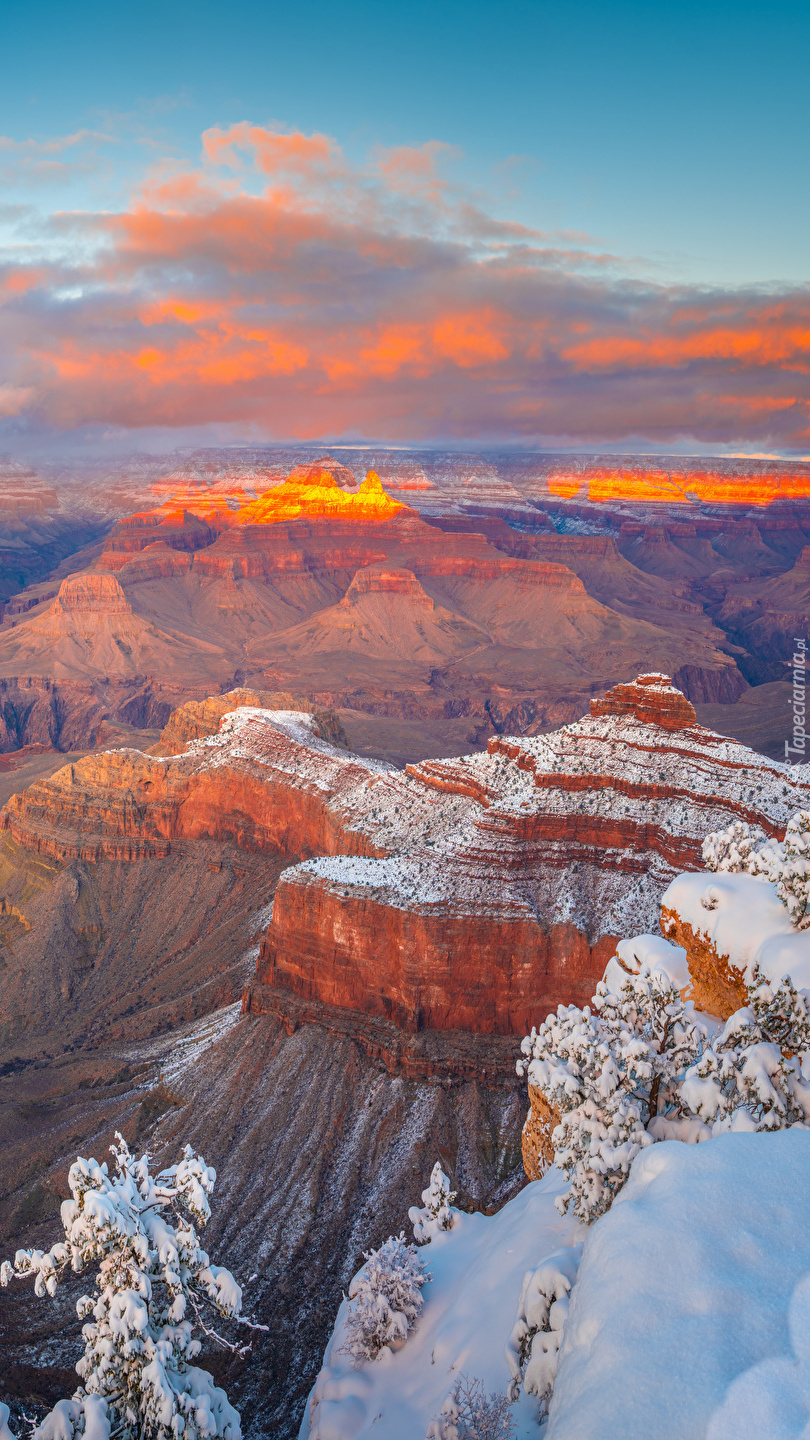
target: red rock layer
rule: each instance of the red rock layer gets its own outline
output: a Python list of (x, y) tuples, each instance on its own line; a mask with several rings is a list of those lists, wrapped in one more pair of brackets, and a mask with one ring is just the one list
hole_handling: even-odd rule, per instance
[(654, 673), (639, 676), (633, 683), (616, 685), (602, 698), (590, 701), (590, 712), (592, 716), (631, 715), (643, 723), (658, 725), (664, 730), (673, 731), (687, 729), (697, 724), (697, 716), (693, 706), (680, 691), (673, 686), (669, 676)]
[[(417, 908), (393, 906), (385, 896), (338, 894), (328, 882), (299, 878), (294, 873), (277, 889), (271, 927), (261, 942), (256, 980), (291, 990), (295, 995), (383, 1017), (404, 1030), (464, 1030), (492, 1034), (524, 1034), (537, 1019), (538, 996), (547, 1010), (561, 1003), (586, 1003), (593, 992), (593, 974), (601, 975), (615, 947), (615, 937), (602, 936), (592, 945), (572, 923), (553, 924), (545, 930), (534, 917), (522, 919), (484, 918), (480, 914), (424, 913)], [(247, 1008), (260, 1009), (261, 994), (254, 992)]]
[(734, 475), (724, 471), (690, 469), (680, 472), (672, 470), (644, 470), (627, 467), (592, 466), (586, 471), (560, 472), (548, 478), (548, 489), (552, 495), (571, 497), (581, 495), (586, 487), (589, 500), (600, 503), (620, 500), (661, 503), (682, 503), (694, 496), (705, 504), (766, 506), (780, 500), (806, 498), (810, 493), (810, 473), (806, 467), (797, 467), (794, 471), (761, 469), (756, 473)]
[[(256, 726), (249, 735), (250, 764), (241, 764), (241, 753), (212, 756), (202, 741), (187, 754), (161, 759), (136, 750), (113, 750), (90, 755), (10, 798), (2, 813), (2, 825), (19, 845), (54, 859), (127, 860), (166, 856), (173, 841), (205, 838), (230, 841), (248, 850), (287, 854), (377, 854), (377, 849), (364, 835), (352, 833), (338, 810), (327, 807), (319, 784), (296, 783), (298, 752), (308, 752), (303, 730), (299, 741), (270, 724)], [(365, 776), (365, 771), (337, 752), (338, 760), (332, 766), (344, 787)]]
[[(206, 716), (192, 717), (198, 735), (183, 754), (161, 759), (131, 750), (90, 757), (13, 797), (3, 812), (3, 823), (18, 843), (54, 858), (160, 855), (176, 840), (227, 839), (247, 849), (313, 857), (283, 872), (248, 1005), (261, 1009), (262, 984), (293, 993), (304, 1001), (373, 1015), (412, 1032), (469, 1028), (486, 1034), (521, 1033), (559, 1001), (587, 1001), (618, 936), (655, 929), (662, 889), (683, 868), (698, 865), (703, 836), (740, 815), (779, 835), (794, 810), (810, 802), (810, 786), (784, 767), (698, 726), (671, 728), (679, 704), (661, 678), (629, 688), (644, 698), (635, 707), (616, 697), (614, 713), (593, 715), (544, 737), (495, 739), (489, 753), (429, 762), (402, 771), (343, 752), (317, 737), (312, 717), (244, 708), (224, 716), (219, 733), (202, 737)], [(654, 700), (666, 725), (647, 718)]]

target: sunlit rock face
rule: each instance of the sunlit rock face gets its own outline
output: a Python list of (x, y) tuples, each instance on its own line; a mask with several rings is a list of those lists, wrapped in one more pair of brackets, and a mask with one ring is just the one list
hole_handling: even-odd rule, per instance
[(255, 501), (241, 508), (232, 519), (234, 524), (272, 524), (301, 517), (332, 516), (349, 519), (378, 521), (394, 515), (403, 508), (401, 503), (390, 498), (384, 490), (378, 475), (371, 470), (355, 493), (348, 493), (341, 488), (330, 471), (310, 467), (302, 477), (293, 472), (284, 484), (267, 492)]
[(622, 501), (683, 504), (694, 498), (705, 504), (722, 505), (768, 505), (779, 500), (807, 499), (810, 495), (810, 474), (804, 469), (793, 472), (783, 469), (744, 474), (692, 469), (682, 471), (619, 466), (601, 468), (589, 467), (586, 471), (558, 472), (548, 477), (549, 494), (562, 498), (577, 498), (599, 503)]
[[(331, 518), (335, 520), (366, 521), (387, 520), (404, 508), (401, 501), (393, 500), (383, 489), (379, 476), (372, 469), (358, 488), (351, 471), (343, 471), (343, 467), (324, 468), (319, 465), (297, 465), (283, 483), (232, 510), (225, 504), (194, 504), (181, 495), (157, 508), (119, 521), (108, 542), (107, 552), (116, 556), (136, 553), (159, 540), (176, 550), (199, 550), (212, 543), (225, 529), (242, 526), (264, 526), (304, 518)], [(353, 488), (346, 488), (347, 480)]]
[(683, 730), (697, 724), (697, 717), (693, 706), (679, 690), (671, 684), (669, 677), (658, 673), (649, 673), (638, 677), (634, 683), (616, 685), (605, 697), (591, 702), (590, 708), (592, 716), (632, 716), (643, 723), (651, 723), (669, 731)]

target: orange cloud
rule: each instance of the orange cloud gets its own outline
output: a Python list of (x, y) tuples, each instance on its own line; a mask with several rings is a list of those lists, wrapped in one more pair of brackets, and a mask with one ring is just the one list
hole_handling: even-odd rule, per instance
[(215, 165), (226, 165), (232, 168), (242, 168), (244, 163), (240, 158), (240, 152), (247, 151), (253, 158), (258, 169), (268, 176), (290, 171), (308, 176), (318, 170), (343, 169), (341, 151), (328, 137), (318, 134), (307, 136), (300, 132), (284, 133), (240, 122), (223, 131), (216, 126), (203, 133), (203, 149), (208, 160)]
[[(121, 214), (80, 217), (92, 258), (33, 267), (9, 264), (0, 272), (7, 360), (3, 377), (5, 415), (25, 413), (31, 426), (244, 424), (278, 436), (306, 438), (349, 431), (392, 440), (431, 437), (571, 437), (588, 443), (632, 436), (805, 446), (810, 428), (810, 296), (804, 291), (772, 293), (670, 289), (615, 275), (615, 260), (586, 250), (543, 247), (542, 236), (485, 213), (444, 178), (447, 146), (392, 149), (354, 167), (328, 136), (279, 133), (246, 123), (205, 131), (202, 165), (143, 188)], [(52, 224), (77, 227), (77, 217), (61, 217)]]
[(505, 360), (510, 352), (502, 337), (514, 324), (513, 317), (503, 316), (500, 321), (500, 334), (496, 332), (492, 310), (476, 313), (442, 317), (436, 324), (433, 331), (433, 338), (437, 353), (463, 368), (470, 368)]
[(696, 360), (722, 360), (756, 366), (796, 364), (806, 370), (810, 356), (810, 329), (793, 324), (765, 327), (758, 316), (761, 324), (742, 323), (740, 328), (721, 327), (705, 328), (698, 323), (692, 333), (684, 335), (657, 335), (640, 338), (613, 336), (596, 338), (561, 349), (561, 356), (583, 369), (613, 369), (655, 365), (670, 367), (682, 366)]

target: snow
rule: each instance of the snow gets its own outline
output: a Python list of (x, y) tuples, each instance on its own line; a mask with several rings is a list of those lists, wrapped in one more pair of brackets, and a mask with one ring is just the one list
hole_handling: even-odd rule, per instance
[[(759, 1395), (760, 1415), (765, 1413), (765, 1394), (788, 1415), (792, 1393), (799, 1389), (805, 1417), (810, 1411), (805, 1373), (791, 1360), (790, 1305), (798, 1283), (810, 1270), (810, 1233), (806, 1221), (806, 1198), (810, 1184), (810, 1134), (793, 1129), (770, 1134), (729, 1134), (697, 1146), (664, 1141), (642, 1152), (634, 1162), (629, 1181), (609, 1212), (589, 1232), (566, 1326), (545, 1440), (743, 1440), (783, 1440), (804, 1433), (793, 1418), (781, 1426), (755, 1425), (757, 1411), (745, 1407)], [(807, 1285), (793, 1306), (795, 1334), (802, 1319), (802, 1354), (807, 1357)], [(788, 1368), (794, 1390), (776, 1392)], [(753, 1372), (764, 1361), (782, 1368)]]
[(810, 1276), (804, 1276), (793, 1291), (788, 1308), (789, 1353), (761, 1361), (736, 1379), (729, 1388), (724, 1401), (711, 1417), (707, 1440), (762, 1440), (765, 1436), (779, 1440), (800, 1440), (807, 1436), (810, 1411)]
[[(512, 1333), (527, 1271), (539, 1265), (549, 1253), (582, 1240), (583, 1228), (574, 1219), (558, 1216), (554, 1202), (564, 1183), (558, 1172), (554, 1171), (529, 1185), (493, 1217), (454, 1211), (452, 1229), (438, 1232), (420, 1252), (433, 1277), (424, 1289), (424, 1307), (416, 1327), (400, 1351), (355, 1370), (341, 1347), (345, 1342), (346, 1304), (344, 1300), (299, 1432), (302, 1440), (422, 1440), (461, 1376), (482, 1379), (486, 1392), (506, 1392), (512, 1377), (503, 1351)], [(517, 1440), (537, 1440), (537, 1400), (523, 1393), (513, 1411)]]
[(684, 992), (691, 983), (685, 948), (671, 944), (661, 936), (644, 934), (619, 941), (616, 948), (616, 955), (609, 961), (603, 979), (613, 993), (618, 993), (628, 974), (637, 974), (646, 969), (663, 975)]
[(111, 1432), (108, 1406), (113, 1412), (116, 1434), (195, 1435), (201, 1440), (241, 1440), (240, 1417), (207, 1372), (187, 1364), (201, 1350), (191, 1321), (184, 1319), (188, 1300), (206, 1334), (197, 1303), (207, 1299), (218, 1316), (239, 1317), (243, 1292), (229, 1271), (212, 1263), (200, 1246), (194, 1222), (204, 1227), (210, 1215), (209, 1198), (217, 1173), (186, 1145), (179, 1163), (152, 1175), (146, 1154), (136, 1161), (119, 1133), (113, 1151), (116, 1173), (111, 1177), (108, 1165), (80, 1157), (70, 1167), (68, 1182), (72, 1197), (61, 1204), (61, 1218), (65, 1237), (47, 1252), (18, 1250), (14, 1262), (0, 1265), (0, 1286), (34, 1275), (36, 1296), (53, 1295), (68, 1263), (76, 1274), (101, 1261), (92, 1292), (76, 1302), (86, 1348), (75, 1369), (82, 1383), (71, 1400), (60, 1400), (35, 1433), (36, 1440), (71, 1440), (82, 1432), (88, 1440), (104, 1440)]
[(191, 1067), (196, 1065), (203, 1054), (214, 1045), (221, 1041), (241, 1017), (241, 999), (207, 1015), (187, 1028), (175, 1042), (171, 1051), (161, 1063), (160, 1078), (163, 1084), (170, 1088)]
[(707, 872), (679, 874), (671, 883), (662, 897), (662, 906), (677, 913), (692, 929), (696, 935), (701, 934), (712, 944), (718, 956), (723, 957), (751, 983), (757, 966), (765, 977), (775, 983), (788, 973), (799, 990), (810, 988), (810, 930), (798, 931), (793, 928), (788, 910), (778, 897), (774, 883), (745, 873)]
[(353, 852), (285, 871), (284, 883), (311, 880), (313, 872), (347, 899), (353, 892), (391, 906), (551, 924), (570, 922), (586, 932), (591, 943), (601, 934), (625, 934), (657, 928), (660, 892), (673, 877), (680, 838), (696, 853), (703, 836), (739, 818), (781, 826), (810, 799), (808, 775), (697, 726), (685, 736), (625, 715), (590, 716), (540, 737), (492, 737), (489, 752), (423, 762), (399, 771), (391, 764), (349, 753), (316, 736), (310, 714), (242, 707), (226, 715), (218, 734), (191, 742), (184, 754), (168, 761), (148, 760), (190, 774), (229, 770), (268, 786), (270, 807), (285, 803), (277, 790), (306, 795), (323, 818), (330, 849)]

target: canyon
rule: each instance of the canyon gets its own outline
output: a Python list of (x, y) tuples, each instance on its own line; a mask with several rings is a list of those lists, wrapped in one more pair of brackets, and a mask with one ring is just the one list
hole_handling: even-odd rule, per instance
[[(0, 491), (52, 489), (65, 539), (8, 582), (0, 636), (0, 1229), (4, 1252), (49, 1233), (76, 1150), (102, 1158), (116, 1128), (167, 1163), (188, 1140), (221, 1170), (210, 1248), (255, 1283), (250, 1304), (270, 1334), (248, 1357), (205, 1356), (243, 1411), (247, 1434), (292, 1437), (341, 1295), (364, 1249), (397, 1231), (439, 1157), (468, 1209), (495, 1210), (526, 1182), (520, 1142), (528, 1101), (513, 1068), (520, 1037), (556, 1003), (586, 1003), (621, 937), (658, 928), (661, 894), (680, 872), (700, 870), (702, 837), (741, 818), (779, 839), (793, 811), (810, 803), (810, 775), (781, 763), (787, 707), (783, 657), (807, 611), (808, 467), (731, 462), (645, 466), (644, 461), (339, 451), (342, 458), (245, 450), (130, 462), (85, 479), (0, 478)], [(15, 1311), (0, 1294), (0, 1343), (10, 1360), (1, 1397), (32, 1408), (71, 1390), (68, 1356), (79, 1335), (69, 1291), (53, 1310), (32, 1299)]]
[[(145, 752), (131, 746), (80, 757), (12, 795), (2, 811), (0, 950), (0, 1142), (3, 1158), (0, 1228), (7, 1244), (44, 1233), (64, 1193), (66, 1158), (77, 1149), (101, 1156), (116, 1128), (169, 1162), (180, 1143), (195, 1143), (223, 1175), (210, 1241), (243, 1274), (256, 1272), (251, 1305), (271, 1336), (247, 1358), (205, 1357), (241, 1405), (250, 1433), (292, 1436), (339, 1298), (364, 1249), (397, 1229), (437, 1157), (449, 1169), (466, 1208), (496, 1209), (526, 1182), (521, 1144), (527, 1097), (513, 1067), (520, 1035), (556, 1002), (587, 999), (621, 935), (654, 927), (662, 890), (681, 869), (698, 869), (705, 831), (741, 817), (779, 837), (792, 811), (810, 801), (810, 778), (698, 725), (693, 705), (665, 676), (651, 672), (592, 701), (589, 715), (544, 736), (491, 736), (487, 751), (397, 766), (351, 752), (336, 717), (287, 694), (242, 689), (181, 705)], [(11, 1363), (4, 1393), (20, 1404), (44, 1404), (65, 1391), (70, 1371), (53, 1360), (54, 1313), (32, 1298), (13, 1310), (0, 1295), (0, 1339)], [(62, 1358), (79, 1344), (70, 1289), (57, 1308)]]
[[(724, 462), (699, 471), (689, 463), (651, 471), (630, 460), (609, 468), (597, 457), (560, 468), (560, 460), (396, 455), (384, 452), (288, 463), (292, 452), (202, 452), (172, 469), (141, 461), (116, 483), (108, 476), (94, 542), (8, 598), (0, 628), (0, 669), (6, 749), (41, 743), (75, 753), (126, 735), (127, 727), (160, 728), (179, 703), (242, 684), (265, 690), (289, 690), (338, 711), (357, 749), (400, 763), (484, 746), (493, 733), (539, 733), (586, 714), (591, 696), (630, 675), (654, 668), (671, 674), (694, 704), (727, 708), (725, 728), (778, 754), (788, 690), (773, 689), (769, 705), (750, 709), (763, 685), (785, 686), (785, 660), (807, 606), (807, 557), (810, 535), (809, 467)], [(86, 515), (93, 494), (85, 487), (52, 488), (65, 510)]]

